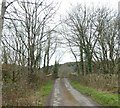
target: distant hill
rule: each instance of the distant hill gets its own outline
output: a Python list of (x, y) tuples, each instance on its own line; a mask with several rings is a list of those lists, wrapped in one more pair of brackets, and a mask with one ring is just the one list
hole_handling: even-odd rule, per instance
[(70, 74), (76, 72), (77, 67), (76, 62), (66, 62), (68, 63), (60, 64), (58, 76), (61, 77), (66, 77)]

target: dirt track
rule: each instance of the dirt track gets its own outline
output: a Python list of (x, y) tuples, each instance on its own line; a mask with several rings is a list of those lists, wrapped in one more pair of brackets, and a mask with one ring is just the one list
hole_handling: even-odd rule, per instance
[(97, 107), (93, 107), (96, 108), (98, 107), (96, 106), (101, 106), (89, 98), (80, 93), (71, 86), (67, 78), (59, 78), (57, 79), (56, 79), (53, 92), (51, 98), (50, 102), (50, 106), (95, 106)]

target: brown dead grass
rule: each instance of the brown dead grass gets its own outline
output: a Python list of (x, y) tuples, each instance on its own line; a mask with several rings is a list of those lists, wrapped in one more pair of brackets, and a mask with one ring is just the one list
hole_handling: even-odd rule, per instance
[(113, 93), (117, 93), (118, 91), (118, 75), (116, 74), (97, 74), (93, 73), (95, 74), (90, 74), (83, 76), (81, 75), (80, 77), (79, 75), (77, 79), (76, 76), (71, 76), (72, 79), (77, 80), (83, 85), (95, 88), (95, 89), (103, 91), (108, 91)]
[[(3, 80), (2, 95), (2, 105), (5, 106), (9, 106), (7, 105), (12, 106), (38, 106), (42, 105), (42, 101), (41, 96), (36, 94), (36, 90), (37, 91), (43, 86), (44, 82), (48, 80), (48, 78), (45, 74), (40, 71), (42, 70), (35, 69), (36, 75), (35, 73), (33, 81), (29, 83), (28, 80), (28, 72), (29, 72), (27, 68), (28, 67), (22, 67), (14, 65), (5, 65), (5, 63), (2, 67)], [(13, 71), (15, 74), (15, 81), (13, 81)]]

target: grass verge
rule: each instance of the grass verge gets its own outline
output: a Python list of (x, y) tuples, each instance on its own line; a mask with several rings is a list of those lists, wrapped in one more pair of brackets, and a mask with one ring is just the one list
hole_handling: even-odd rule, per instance
[(50, 81), (47, 81), (41, 89), (41, 92), (42, 96), (48, 96), (50, 93), (53, 87), (53, 83), (52, 80), (48, 80)]
[(49, 96), (52, 90), (53, 86), (53, 81), (51, 80), (47, 81), (43, 84), (43, 85), (36, 93), (37, 97), (39, 94), (39, 99), (40, 99), (38, 103), (39, 106), (44, 106), (47, 96)]
[(118, 106), (118, 95), (117, 94), (113, 94), (108, 92), (98, 91), (95, 89), (88, 87), (80, 85), (81, 84), (76, 81), (72, 81), (70, 82), (72, 86), (80, 92), (89, 96), (94, 100), (100, 104), (104, 106), (117, 106), (117, 107), (120, 108), (120, 105), (119, 107)]

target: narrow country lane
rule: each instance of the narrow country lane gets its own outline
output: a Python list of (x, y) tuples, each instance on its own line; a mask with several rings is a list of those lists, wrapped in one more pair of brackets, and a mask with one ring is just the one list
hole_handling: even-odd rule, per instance
[(56, 79), (53, 92), (51, 98), (50, 106), (97, 106), (93, 108), (98, 108), (96, 107), (101, 106), (89, 98), (85, 96), (73, 88), (70, 84), (67, 78), (59, 78), (57, 79)]

